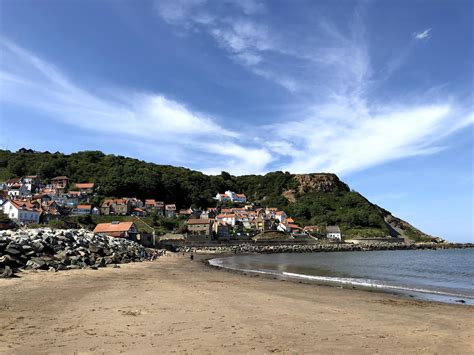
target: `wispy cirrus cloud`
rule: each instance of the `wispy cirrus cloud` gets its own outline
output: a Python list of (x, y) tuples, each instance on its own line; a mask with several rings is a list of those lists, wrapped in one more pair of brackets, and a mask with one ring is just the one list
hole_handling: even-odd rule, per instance
[[(267, 125), (255, 125), (252, 117), (243, 117), (243, 128), (237, 132), (226, 127), (225, 118), (219, 119), (159, 93), (141, 92), (126, 90), (106, 96), (85, 89), (70, 80), (55, 67), (8, 41), (3, 42), (5, 53), (0, 78), (1, 99), (36, 108), (62, 122), (98, 132), (113, 132), (128, 138), (137, 138), (144, 147), (157, 147), (167, 155), (172, 150), (175, 164), (190, 166), (190, 160), (195, 168), (214, 173), (224, 170), (237, 174), (259, 173), (277, 169), (300, 173), (325, 171), (345, 174), (396, 159), (420, 155), (432, 154), (445, 148), (442, 139), (474, 122), (472, 106), (452, 94), (446, 95), (442, 85), (437, 89), (406, 86), (403, 92), (388, 99), (379, 97), (375, 91), (385, 86), (391, 74), (403, 68), (412, 48), (410, 34), (406, 36), (407, 47), (402, 56), (394, 54), (395, 58), (383, 67), (374, 66), (365, 21), (367, 14), (364, 6), (356, 6), (351, 20), (342, 28), (326, 18), (320, 18), (314, 29), (314, 38), (303, 38), (297, 41), (263, 21), (255, 21), (255, 16), (263, 17), (269, 9), (260, 1), (215, 1), (210, 8), (206, 0), (163, 0), (155, 3), (155, 10), (165, 22), (194, 36), (209, 35), (224, 54), (254, 73), (292, 92), (304, 93), (290, 108), (283, 109), (279, 117), (266, 117)], [(419, 33), (424, 38), (430, 34), (430, 29)]]
[[(0, 71), (0, 102), (9, 102), (36, 109), (61, 122), (92, 131), (115, 135), (130, 142), (135, 141), (137, 145), (165, 149), (169, 155), (173, 149), (185, 152), (182, 156), (188, 156), (198, 151), (209, 155), (205, 169), (217, 171), (222, 161), (227, 159), (240, 167), (238, 172), (262, 171), (272, 159), (265, 148), (244, 147), (238, 144), (239, 133), (225, 128), (209, 115), (195, 111), (183, 104), (168, 98), (161, 94), (129, 91), (115, 92), (105, 98), (81, 88), (70, 80), (54, 66), (15, 44), (6, 40), (1, 40), (0, 45), (2, 52), (2, 67)], [(211, 145), (202, 143), (210, 141), (215, 142)]]
[(223, 49), (232, 60), (248, 69), (255, 74), (263, 77), (276, 83), (291, 92), (296, 92), (298, 87), (295, 81), (287, 75), (281, 75), (278, 71), (269, 68), (268, 54), (293, 55), (281, 45), (280, 41), (265, 23), (256, 20), (254, 16), (264, 13), (266, 8), (262, 0), (230, 0), (219, 2), (212, 2), (205, 0), (160, 0), (155, 2), (154, 9), (162, 20), (178, 29), (190, 32), (191, 34), (204, 33), (211, 37), (219, 48)]
[(419, 32), (415, 32), (413, 33), (413, 37), (418, 40), (423, 40), (427, 39), (431, 36), (430, 31), (431, 33), (431, 28), (429, 28)]

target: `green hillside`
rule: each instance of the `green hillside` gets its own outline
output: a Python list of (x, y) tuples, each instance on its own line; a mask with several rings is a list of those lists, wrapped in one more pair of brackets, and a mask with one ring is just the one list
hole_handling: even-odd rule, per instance
[(0, 150), (0, 180), (29, 175), (39, 175), (42, 179), (47, 180), (59, 175), (66, 175), (75, 182), (95, 182), (99, 185), (98, 195), (94, 201), (97, 205), (106, 197), (137, 197), (141, 199), (152, 198), (170, 203), (176, 203), (178, 208), (193, 206), (204, 208), (216, 205), (213, 198), (217, 192), (228, 190), (245, 193), (250, 201), (257, 203), (264, 207), (277, 207), (283, 209), (301, 225), (315, 225), (338, 224), (343, 231), (346, 238), (364, 237), (402, 236), (418, 241), (431, 239), (431, 236), (425, 234), (407, 223), (393, 216), (387, 211), (371, 203), (357, 192), (353, 191), (335, 175), (325, 173), (296, 175), (281, 171), (260, 175), (233, 176), (225, 172), (215, 176), (209, 176), (197, 171), (179, 167), (159, 165), (121, 156), (107, 155), (99, 151), (85, 151), (68, 155), (60, 153), (38, 152), (22, 149), (17, 152)]

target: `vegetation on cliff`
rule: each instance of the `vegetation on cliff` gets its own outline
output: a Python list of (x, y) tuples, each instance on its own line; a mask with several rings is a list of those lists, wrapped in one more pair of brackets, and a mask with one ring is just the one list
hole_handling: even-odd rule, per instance
[(426, 240), (432, 238), (407, 223), (393, 216), (387, 211), (371, 203), (357, 192), (353, 191), (335, 175), (323, 173), (297, 175), (279, 171), (261, 175), (233, 176), (225, 172), (212, 177), (186, 168), (155, 164), (121, 156), (107, 155), (99, 151), (87, 151), (70, 154), (43, 152), (22, 149), (17, 152), (0, 150), (0, 180), (29, 175), (38, 175), (47, 181), (55, 176), (66, 175), (75, 182), (95, 182), (99, 187), (98, 194), (93, 202), (99, 204), (105, 197), (137, 197), (141, 199), (152, 198), (166, 202), (176, 203), (179, 208), (192, 206), (205, 208), (216, 205), (213, 198), (217, 192), (231, 190), (245, 193), (250, 201), (257, 203), (264, 207), (268, 206), (281, 208), (302, 225), (316, 225), (339, 224), (347, 238), (356, 237), (376, 237), (401, 235), (416, 240)]

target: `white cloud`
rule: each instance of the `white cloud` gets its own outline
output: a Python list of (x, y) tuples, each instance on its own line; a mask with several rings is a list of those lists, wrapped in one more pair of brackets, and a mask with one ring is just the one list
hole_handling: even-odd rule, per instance
[(202, 23), (204, 24), (213, 22), (213, 17), (206, 12), (201, 10), (203, 5), (208, 1), (206, 0), (173, 0), (171, 1), (155, 1), (154, 8), (165, 21), (170, 24), (188, 27), (192, 26), (193, 22)]
[[(235, 173), (258, 173), (276, 169), (302, 173), (322, 171), (344, 173), (362, 169), (396, 159), (418, 155), (432, 154), (445, 148), (439, 144), (445, 136), (474, 123), (473, 107), (443, 93), (443, 88), (410, 89), (408, 83), (403, 97), (394, 95), (388, 99), (374, 96), (374, 88), (384, 87), (388, 75), (373, 67), (365, 30), (363, 10), (356, 10), (348, 31), (341, 30), (327, 19), (320, 21), (315, 43), (304, 38), (297, 42), (280, 42), (277, 30), (262, 22), (256, 22), (251, 16), (266, 10), (259, 3), (250, 1), (255, 7), (230, 0), (213, 4), (231, 4), (236, 12), (231, 16), (209, 9), (205, 0), (163, 0), (156, 3), (156, 11), (166, 22), (187, 30), (197, 30), (211, 37), (228, 56), (254, 73), (276, 83), (291, 92), (305, 94), (292, 97), (287, 106), (297, 105), (297, 109), (282, 108), (280, 121), (268, 116), (266, 126), (253, 125), (253, 117), (244, 117), (247, 127), (237, 132), (226, 128), (222, 122), (208, 114), (199, 112), (160, 93), (126, 92), (123, 96), (115, 92), (106, 99), (81, 88), (49, 64), (13, 45), (4, 43), (10, 54), (4, 54), (0, 76), (1, 100), (9, 100), (47, 112), (60, 121), (91, 130), (119, 134), (125, 137), (137, 137), (141, 145), (148, 147), (158, 144), (163, 153), (172, 150), (177, 164), (189, 166), (190, 154), (198, 169), (214, 173), (226, 170)], [(388, 69), (389, 73), (403, 68), (408, 54), (403, 54)], [(427, 38), (430, 33), (428, 29), (415, 35)]]
[(198, 32), (204, 32), (213, 38), (217, 46), (224, 50), (233, 61), (247, 68), (255, 74), (272, 81), (291, 92), (295, 92), (298, 87), (292, 78), (280, 76), (278, 71), (272, 71), (267, 67), (266, 54), (273, 53), (288, 54), (284, 47), (277, 45), (277, 41), (270, 32), (268, 26), (260, 21), (256, 21), (254, 16), (265, 11), (263, 2), (255, 0), (229, 0), (211, 3), (206, 0), (156, 0), (154, 8), (157, 14), (167, 23), (179, 29), (183, 29), (191, 33)]
[[(117, 140), (133, 142), (138, 146), (158, 146), (164, 154), (184, 157), (183, 161), (176, 161), (175, 164), (185, 164), (190, 155), (199, 154), (206, 155), (208, 169), (220, 169), (222, 162), (233, 162), (227, 166), (229, 171), (238, 174), (251, 171), (263, 171), (270, 160), (269, 154), (265, 148), (244, 147), (237, 142), (241, 134), (224, 128), (208, 115), (194, 111), (185, 105), (155, 93), (120, 92), (112, 93), (107, 99), (97, 96), (73, 83), (55, 67), (34, 55), (10, 42), (3, 40), (0, 44), (2, 52), (2, 68), (0, 72), (0, 102), (8, 102), (38, 110), (63, 123), (106, 135), (115, 135)], [(211, 140), (213, 144), (202, 144)]]
[(413, 34), (414, 38), (418, 40), (422, 40), (426, 39), (430, 37), (431, 28), (428, 28), (423, 31), (419, 32), (414, 32)]

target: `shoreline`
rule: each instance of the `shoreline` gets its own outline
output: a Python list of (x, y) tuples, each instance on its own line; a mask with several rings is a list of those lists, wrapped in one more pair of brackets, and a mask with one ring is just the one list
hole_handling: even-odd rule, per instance
[[(304, 283), (309, 285), (340, 288), (349, 290), (354, 289), (366, 292), (372, 292), (386, 294), (407, 299), (413, 299), (424, 302), (431, 302), (443, 304), (462, 305), (474, 307), (474, 299), (464, 295), (459, 295), (443, 293), (436, 294), (431, 292), (431, 290), (419, 290), (399, 287), (388, 285), (365, 285), (358, 282), (350, 282), (359, 280), (356, 278), (345, 279), (343, 283), (339, 278), (333, 277), (325, 277), (314, 275), (287, 273), (283, 273), (272, 270), (244, 269), (223, 266), (222, 264), (212, 263), (211, 260), (217, 260), (235, 256), (258, 255), (258, 253), (248, 253), (246, 254), (198, 254), (203, 258), (202, 260), (205, 265), (216, 270), (225, 271), (248, 277), (259, 277), (271, 279), (283, 280), (294, 283)], [(376, 282), (380, 280), (370, 280)]]
[(43, 271), (20, 273), (22, 277), (0, 280), (0, 319), (4, 320), (0, 332), (0, 352), (17, 353), (71, 352), (136, 353), (204, 353), (329, 353), (350, 351), (359, 353), (392, 352), (394, 348), (403, 353), (473, 353), (474, 331), (471, 326), (474, 318), (474, 309), (467, 306), (420, 301), (378, 292), (369, 292), (357, 289), (320, 286), (261, 277), (252, 277), (214, 269), (202, 262), (216, 255), (200, 255), (192, 262), (187, 255), (171, 254), (150, 262), (124, 264), (117, 268), (107, 268), (96, 270), (73, 270), (55, 273)]

